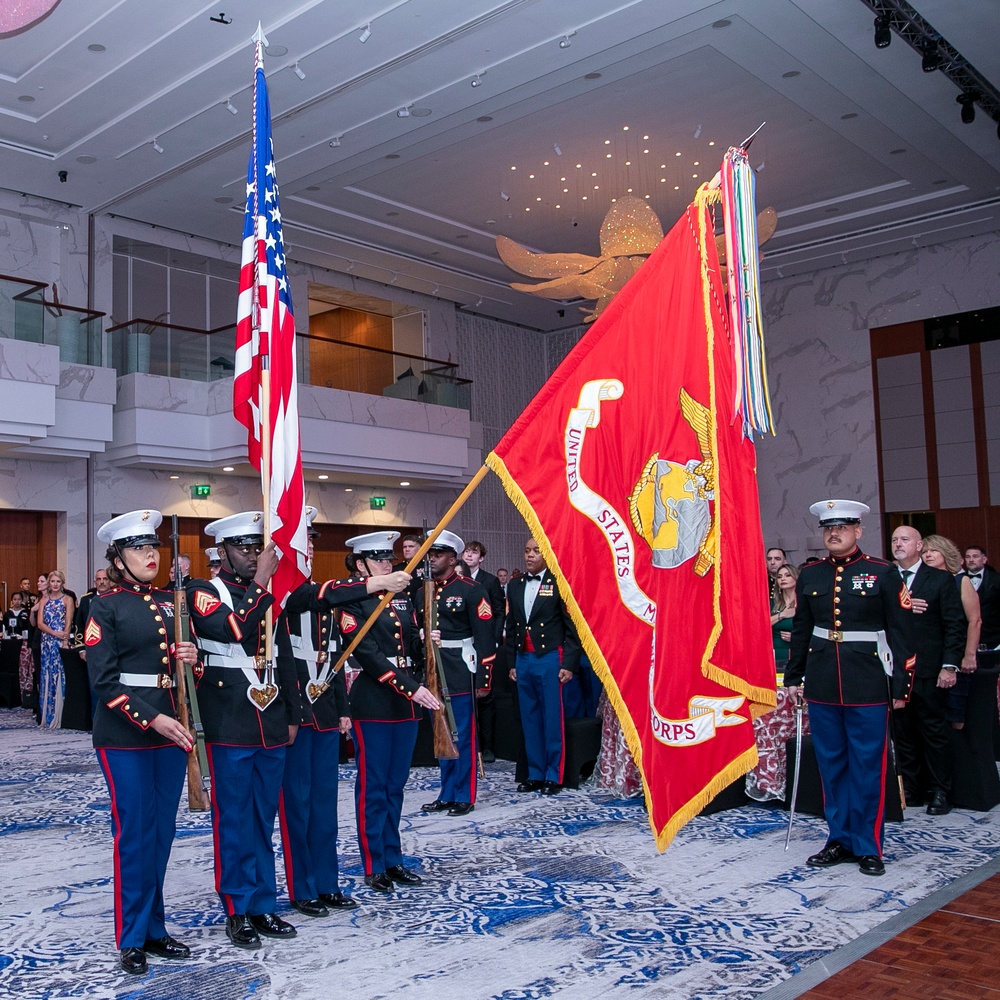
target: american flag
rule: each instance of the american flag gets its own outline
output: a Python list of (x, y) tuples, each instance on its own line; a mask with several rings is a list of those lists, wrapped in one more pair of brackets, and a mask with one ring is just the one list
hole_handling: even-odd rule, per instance
[[(236, 336), (234, 391), (234, 415), (247, 428), (249, 461), (262, 473), (264, 500), (270, 506), (270, 534), (283, 556), (271, 583), (271, 589), (280, 604), (307, 577), (307, 527), (299, 434), (294, 319), (282, 239), (281, 218), (274, 163), (269, 104), (263, 68), (263, 33), (257, 30), (255, 53), (253, 145), (249, 161)], [(265, 477), (262, 376), (266, 369), (270, 375), (269, 411), (264, 417), (270, 430), (270, 483)]]

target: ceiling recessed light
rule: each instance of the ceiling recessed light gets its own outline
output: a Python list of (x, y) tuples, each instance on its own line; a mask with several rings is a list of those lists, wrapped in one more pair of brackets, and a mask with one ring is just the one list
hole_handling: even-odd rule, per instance
[(946, 179), (937, 179), (932, 182), (932, 185), (936, 185), (934, 186), (941, 185), (947, 183)]
[(800, 71), (794, 70), (782, 73), (782, 78), (787, 79), (791, 79), (800, 76)]
[(589, 80), (593, 80), (601, 78), (602, 74), (599, 72), (590, 72), (584, 75), (584, 79)]
[(386, 217), (395, 217), (399, 215), (398, 211), (392, 210), (394, 211), (390, 211), (386, 212)]
[(235, 471), (234, 467), (230, 466), (226, 466), (225, 468), (224, 466), (222, 471), (227, 472), (231, 472)]
[(410, 481), (402, 481), (398, 484), (402, 487), (405, 487), (410, 486)]
[(228, 196), (221, 196), (214, 199), (215, 202), (221, 204), (229, 204), (233, 202), (233, 198)]
[(180, 476), (175, 474), (168, 477), (172, 480), (179, 480)]
[(732, 23), (732, 21), (728, 19), (720, 19), (712, 22), (711, 27), (715, 29), (721, 29), (729, 27)]
[(904, 148), (897, 148), (889, 151), (889, 155), (897, 155), (904, 154), (907, 150)]
[(353, 492), (353, 488), (345, 488), (344, 491), (348, 493)]
[(264, 50), (267, 55), (273, 57), (280, 57), (286, 55), (288, 50), (286, 46), (279, 44), (269, 44)]
[(35, 101), (35, 97), (30, 95), (20, 95), (18, 98), (19, 101), (25, 103), (31, 103)]
[(83, 164), (92, 164), (97, 162), (97, 157), (87, 154), (76, 157), (76, 162)]
[(400, 158), (400, 154), (390, 153), (391, 154), (386, 154), (384, 158), (388, 160), (396, 160)]
[(858, 117), (858, 113), (846, 113), (841, 116), (841, 120), (849, 120), (854, 119)]
[(98, 43), (93, 43), (87, 46), (89, 52), (96, 53), (101, 53), (106, 51), (106, 47), (102, 44)]
[(493, 121), (493, 117), (488, 115), (485, 115), (477, 117), (476, 121), (482, 123), (487, 123)]
[(410, 109), (411, 115), (418, 118), (427, 117), (432, 114), (432, 109), (424, 107), (415, 107)]
[(325, 481), (329, 479), (329, 475), (325, 474), (321, 474), (317, 476), (318, 480)]

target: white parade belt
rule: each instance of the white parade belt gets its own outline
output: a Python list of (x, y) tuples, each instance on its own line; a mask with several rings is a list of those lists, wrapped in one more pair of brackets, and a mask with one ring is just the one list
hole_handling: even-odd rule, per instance
[(473, 637), (468, 637), (463, 639), (451, 640), (442, 639), (440, 643), (440, 648), (455, 648), (462, 649), (462, 658), (466, 663), (470, 673), (475, 673), (477, 668), (477, 660)]
[(851, 631), (831, 630), (814, 625), (813, 634), (818, 637), (832, 642), (876, 642), (878, 654), (887, 676), (891, 676), (893, 669), (893, 656), (884, 630), (872, 631)]
[(119, 679), (121, 683), (130, 687), (137, 687), (171, 689), (177, 685), (173, 675), (165, 674), (121, 673)]
[(329, 687), (333, 663), (327, 665), (330, 658), (328, 651), (317, 651), (312, 644), (312, 615), (308, 612), (300, 614), (300, 635), (290, 634), (289, 637), (295, 659), (300, 660), (305, 664), (309, 679), (305, 691), (309, 704), (314, 704)]
[[(205, 654), (204, 662), (206, 666), (241, 669), (248, 683), (246, 694), (249, 700), (259, 712), (263, 712), (278, 696), (278, 687), (274, 680), (274, 669), (273, 662), (265, 667), (263, 681), (258, 673), (258, 662), (263, 659), (248, 656), (241, 646), (202, 639), (199, 644)], [(215, 589), (223, 603), (232, 611), (234, 607), (231, 594), (221, 579), (214, 578), (207, 582)]]

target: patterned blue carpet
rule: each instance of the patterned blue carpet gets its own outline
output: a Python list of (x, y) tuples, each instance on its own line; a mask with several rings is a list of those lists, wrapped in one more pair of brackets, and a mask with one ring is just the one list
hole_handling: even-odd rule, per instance
[(402, 844), (427, 885), (377, 898), (362, 885), (353, 814), (353, 767), (342, 768), (340, 805), (347, 887), (361, 904), (357, 910), (314, 921), (281, 907), (299, 930), (298, 938), (246, 953), (232, 948), (225, 937), (222, 912), (214, 893), (209, 819), (182, 806), (166, 887), (168, 927), (194, 951), (186, 964), (152, 959), (147, 977), (133, 978), (118, 971), (113, 936), (109, 802), (87, 734), (37, 731), (27, 712), (0, 710), (0, 864), (4, 887), (0, 917), (0, 998), (256, 998), (341, 996), (369, 1000), (392, 996), (406, 1000), (516, 1000), (648, 997), (685, 999), (754, 997), (1000, 853), (1000, 808), (988, 814), (959, 811), (936, 819), (917, 811), (887, 829), (887, 877), (866, 879), (852, 865), (817, 872), (801, 862), (824, 842), (825, 824), (811, 817), (798, 820), (789, 853), (782, 852), (787, 813), (754, 805), (697, 819), (684, 828), (665, 855), (656, 853), (641, 805), (586, 788), (548, 799), (516, 793), (510, 764), (490, 766), (475, 812), (463, 819), (420, 815), (419, 805), (435, 795), (436, 771), (415, 769), (407, 786)]

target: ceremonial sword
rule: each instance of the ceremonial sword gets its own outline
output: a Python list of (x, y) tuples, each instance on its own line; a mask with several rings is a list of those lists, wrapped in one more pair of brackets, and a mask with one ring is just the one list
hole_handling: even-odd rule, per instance
[(801, 767), (802, 753), (802, 743), (803, 711), (804, 701), (800, 691), (796, 691), (796, 703), (795, 707), (796, 717), (796, 757), (793, 776), (793, 781), (790, 804), (789, 818), (785, 841), (784, 850), (788, 851), (795, 814)]

